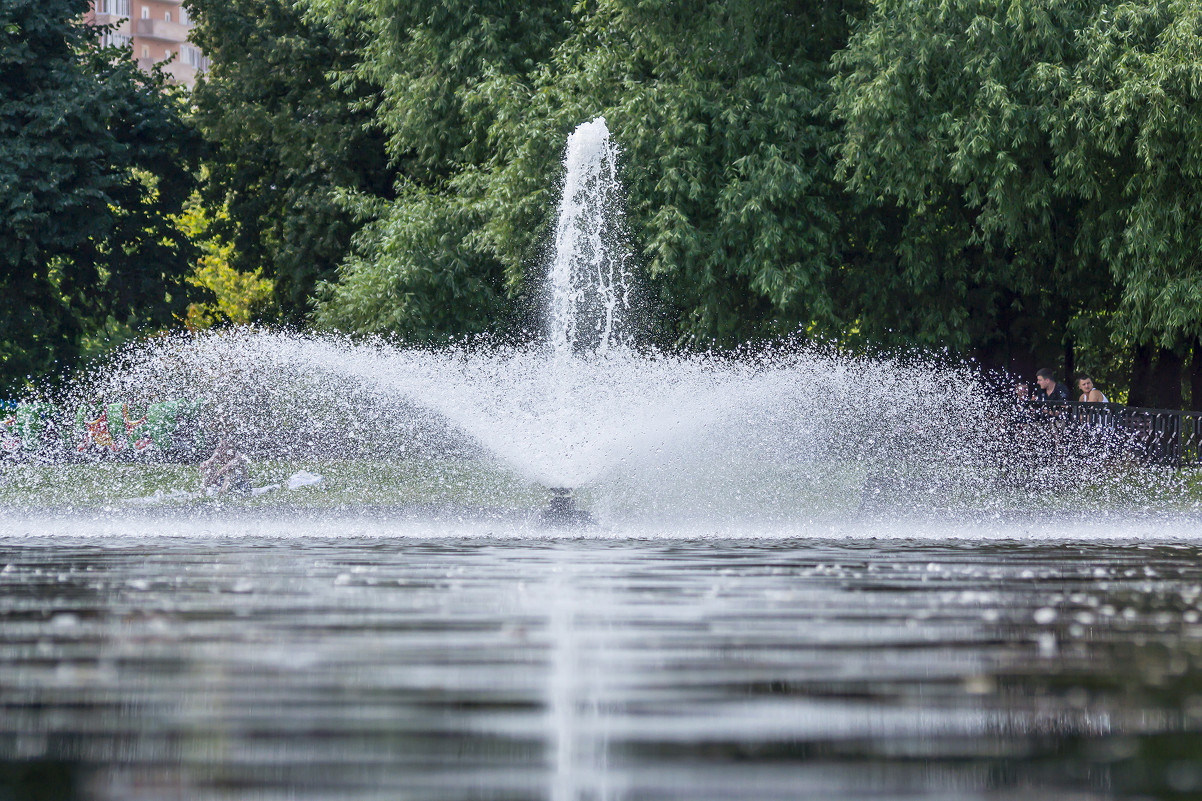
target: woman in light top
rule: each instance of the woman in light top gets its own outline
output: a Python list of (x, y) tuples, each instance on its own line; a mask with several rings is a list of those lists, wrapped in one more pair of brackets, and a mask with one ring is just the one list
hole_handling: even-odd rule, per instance
[(1082, 393), (1079, 400), (1081, 402), (1109, 403), (1108, 398), (1095, 386), (1091, 377), (1082, 375), (1079, 379), (1079, 386)]

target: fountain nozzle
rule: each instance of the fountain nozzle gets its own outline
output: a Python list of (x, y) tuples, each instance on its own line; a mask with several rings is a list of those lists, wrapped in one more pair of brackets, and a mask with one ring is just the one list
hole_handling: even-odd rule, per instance
[(593, 518), (587, 511), (578, 507), (575, 502), (571, 488), (555, 487), (549, 488), (551, 493), (550, 503), (540, 515), (540, 522), (546, 525), (557, 526), (582, 526), (594, 524)]

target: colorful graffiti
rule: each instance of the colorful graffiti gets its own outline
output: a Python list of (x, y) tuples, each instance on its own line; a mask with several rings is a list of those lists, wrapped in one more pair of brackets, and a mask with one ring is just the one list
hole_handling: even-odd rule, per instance
[(166, 451), (183, 444), (194, 444), (197, 431), (181, 431), (194, 418), (202, 402), (178, 400), (150, 404), (135, 412), (128, 403), (116, 402), (96, 407), (80, 406), (76, 413), (77, 452), (104, 451), (115, 453), (130, 451), (137, 453), (155, 450)]
[(166, 452), (175, 449), (200, 445), (203, 433), (196, 424), (202, 401), (177, 400), (149, 404), (138, 409), (124, 402), (78, 406), (74, 419), (74, 435), (67, 443), (60, 438), (56, 421), (64, 419), (53, 405), (45, 403), (21, 403), (8, 406), (0, 421), (0, 451), (9, 456), (17, 456), (54, 448), (64, 449), (74, 445), (74, 453), (85, 454)]
[(7, 455), (36, 450), (47, 433), (53, 430), (53, 406), (45, 403), (21, 403), (8, 406), (8, 413), (0, 419), (0, 450)]

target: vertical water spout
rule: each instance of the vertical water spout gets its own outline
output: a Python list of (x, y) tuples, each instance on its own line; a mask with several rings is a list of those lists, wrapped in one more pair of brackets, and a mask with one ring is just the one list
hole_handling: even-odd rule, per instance
[(603, 353), (627, 340), (623, 316), (630, 306), (630, 260), (622, 238), (623, 203), (617, 176), (618, 149), (610, 138), (605, 119), (600, 117), (579, 126), (568, 138), (565, 156), (565, 176), (555, 235), (555, 251), (549, 269), (547, 294), (549, 339), (554, 354), (565, 355), (580, 351)]

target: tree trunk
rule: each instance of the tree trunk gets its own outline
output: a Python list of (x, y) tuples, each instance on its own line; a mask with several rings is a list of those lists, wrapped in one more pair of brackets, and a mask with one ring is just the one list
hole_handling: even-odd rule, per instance
[(1064, 343), (1064, 382), (1069, 389), (1069, 394), (1071, 399), (1076, 399), (1078, 395), (1075, 379), (1075, 350), (1072, 338), (1068, 336)]
[(1132, 406), (1146, 406), (1150, 403), (1149, 387), (1154, 351), (1151, 345), (1136, 345), (1132, 357), (1132, 372), (1127, 403)]
[(1182, 409), (1182, 370), (1185, 358), (1169, 349), (1160, 348), (1157, 353), (1156, 362), (1150, 380), (1150, 400), (1153, 407), (1165, 409)]
[(1191, 408), (1195, 411), (1202, 411), (1202, 338), (1194, 341), (1190, 370)]

